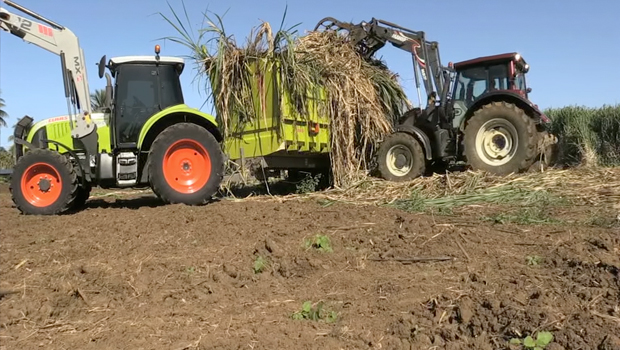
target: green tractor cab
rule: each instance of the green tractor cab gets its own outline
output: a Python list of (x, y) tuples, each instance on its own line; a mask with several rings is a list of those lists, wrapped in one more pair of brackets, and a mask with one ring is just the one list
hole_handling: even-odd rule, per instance
[(207, 202), (217, 190), (223, 176), (224, 159), (219, 143), (222, 139), (213, 116), (203, 113), (184, 104), (179, 78), (183, 68), (183, 60), (173, 57), (136, 56), (132, 57), (111, 58), (107, 66), (115, 80), (113, 87), (108, 74), (108, 102), (104, 113), (95, 113), (88, 115), (96, 136), (96, 152), (86, 152), (81, 141), (72, 136), (71, 116), (60, 116), (34, 123), (28, 115), (18, 122), (15, 132), (17, 162), (12, 176), (11, 189), (15, 203), (22, 212), (34, 214), (54, 214), (83, 206), (93, 185), (105, 188), (150, 187), (164, 202), (175, 203), (199, 204)]

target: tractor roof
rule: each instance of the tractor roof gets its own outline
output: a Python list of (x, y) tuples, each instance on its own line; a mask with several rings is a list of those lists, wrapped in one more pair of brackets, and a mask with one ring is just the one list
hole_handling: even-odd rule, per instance
[(488, 64), (504, 62), (513, 60), (517, 61), (524, 66), (528, 65), (527, 64), (521, 55), (516, 52), (500, 54), (489, 56), (485, 56), (472, 59), (455, 63), (454, 67), (457, 71), (471, 66), (484, 65)]
[(109, 64), (112, 67), (128, 63), (148, 63), (153, 64), (158, 62), (164, 64), (176, 64), (182, 72), (184, 65), (184, 60), (178, 57), (164, 56), (160, 56), (158, 61), (155, 56), (123, 56), (121, 57), (114, 57), (110, 59)]

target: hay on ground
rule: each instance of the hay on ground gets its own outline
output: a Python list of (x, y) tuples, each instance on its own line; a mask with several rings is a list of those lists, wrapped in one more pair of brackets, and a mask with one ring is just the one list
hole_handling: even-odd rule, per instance
[(418, 204), (429, 207), (446, 208), (474, 204), (505, 204), (530, 205), (540, 204), (540, 201), (565, 201), (571, 204), (620, 209), (620, 167), (588, 167), (564, 169), (552, 169), (542, 172), (534, 172), (504, 176), (499, 176), (472, 171), (438, 174), (401, 183), (390, 182), (370, 177), (359, 181), (346, 188), (338, 188), (301, 195), (273, 196), (260, 196), (238, 200), (278, 201), (312, 199), (361, 205), (395, 205), (404, 209)]

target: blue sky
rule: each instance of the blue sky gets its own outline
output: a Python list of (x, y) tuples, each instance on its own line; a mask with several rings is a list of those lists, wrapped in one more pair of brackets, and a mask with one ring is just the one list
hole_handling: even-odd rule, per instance
[[(520, 52), (531, 66), (527, 84), (534, 89), (530, 98), (542, 108), (570, 105), (597, 106), (620, 103), (620, 70), (615, 67), (620, 52), (620, 24), (616, 16), (620, 11), (620, 0), (590, 0), (544, 1), (524, 0), (515, 2), (483, 0), (457, 1), (403, 1), (349, 0), (345, 1), (323, 0), (306, 1), (296, 0), (230, 0), (224, 1), (184, 0), (195, 32), (200, 28), (205, 10), (225, 15), (224, 22), (227, 30), (242, 43), (252, 28), (264, 20), (278, 27), (287, 4), (286, 26), (300, 23), (299, 30), (311, 30), (320, 19), (329, 16), (356, 23), (376, 17), (416, 30), (425, 30), (428, 39), (439, 41), (443, 64), (481, 56), (514, 51)], [(156, 12), (171, 15), (167, 0), (62, 0), (58, 1), (18, 0), (17, 2), (69, 28), (79, 36), (86, 58), (91, 90), (105, 87), (105, 80), (97, 77), (95, 64), (102, 56), (151, 55), (155, 44), (162, 44), (162, 55), (180, 56), (189, 54), (187, 49), (177, 44), (156, 39), (177, 34)], [(67, 114), (58, 57), (5, 32), (0, 32), (0, 88), (7, 107), (9, 127), (26, 113), (36, 120)], [(386, 46), (379, 53), (391, 69), (399, 74), (411, 101), (417, 101), (413, 84), (413, 72), (410, 56), (394, 47)], [(193, 82), (196, 73), (192, 62), (188, 62), (182, 78), (186, 103), (207, 112), (212, 111), (200, 84)], [(6, 146), (11, 129), (1, 128), (0, 144)], [(181, 0), (168, 0), (175, 10), (181, 11)]]

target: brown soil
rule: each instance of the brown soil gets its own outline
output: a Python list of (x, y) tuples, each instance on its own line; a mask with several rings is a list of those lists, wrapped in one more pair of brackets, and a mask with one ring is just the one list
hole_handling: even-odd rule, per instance
[[(555, 340), (546, 349), (620, 349), (620, 235), (614, 225), (559, 224), (531, 225), (495, 224), (478, 218), (498, 212), (499, 208), (475, 208), (448, 216), (413, 214), (389, 208), (336, 204), (324, 207), (313, 201), (221, 201), (203, 207), (161, 206), (154, 197), (117, 199), (113, 196), (91, 199), (86, 210), (70, 215), (51, 217), (22, 216), (13, 207), (5, 185), (0, 194), (0, 290), (0, 349), (467, 349), (509, 349), (508, 340), (542, 331), (552, 331)], [(303, 301), (324, 302), (320, 319), (294, 319), (293, 314), (302, 309)], [(319, 234), (329, 236), (333, 252), (323, 252), (303, 242)], [(397, 258), (448, 256), (453, 260), (406, 263), (393, 261)], [(258, 256), (268, 261), (263, 271), (255, 274), (254, 266)], [(576, 211), (563, 217), (578, 217)]]

